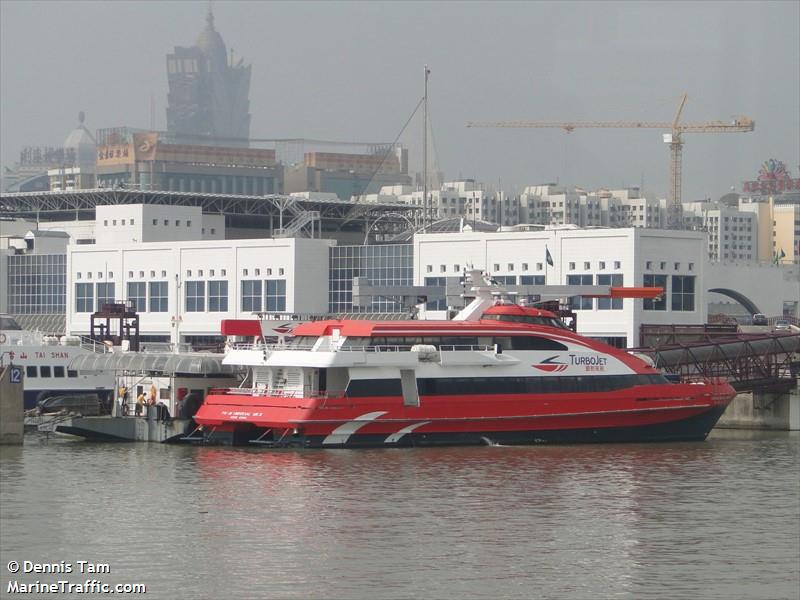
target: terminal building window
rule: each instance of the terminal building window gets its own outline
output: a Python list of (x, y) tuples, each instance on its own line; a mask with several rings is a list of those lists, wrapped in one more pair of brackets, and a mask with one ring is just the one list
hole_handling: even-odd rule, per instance
[(657, 299), (643, 299), (643, 310), (654, 311), (666, 311), (667, 309), (666, 297), (667, 279), (667, 275), (661, 275), (645, 274), (643, 277), (643, 287), (662, 287), (666, 293)]
[(150, 294), (149, 308), (150, 312), (168, 312), (168, 289), (167, 282), (149, 282), (149, 296)]
[(695, 297), (695, 276), (677, 276), (672, 276), (672, 311), (694, 311), (695, 307), (694, 297)]
[(29, 255), (9, 255), (7, 277), (3, 284), (8, 286), (3, 290), (3, 294), (7, 288), (8, 312), (15, 314), (63, 314), (66, 310), (66, 254), (47, 254)]
[(143, 282), (127, 282), (127, 299), (134, 311), (139, 312), (145, 312), (147, 308), (146, 303), (146, 284)]
[(115, 299), (115, 285), (112, 281), (108, 283), (96, 283), (97, 303), (98, 309), (101, 309), (104, 304), (114, 303)]
[[(570, 307), (574, 310), (591, 310), (593, 306), (592, 298), (586, 298), (579, 296), (573, 296), (570, 301)], [(567, 285), (593, 285), (593, 275), (589, 274), (584, 275), (567, 275)]]
[(205, 312), (205, 281), (189, 281), (185, 283), (185, 310), (188, 312)]
[[(623, 298), (598, 298), (597, 305), (598, 310), (623, 310)], [(611, 274), (607, 275), (597, 275), (597, 285), (606, 285), (615, 287), (619, 287), (623, 286), (623, 274)]]
[(262, 310), (262, 280), (241, 280), (241, 310), (244, 312), (258, 312)]
[(227, 312), (228, 308), (228, 281), (224, 280), (220, 281), (208, 281), (208, 308), (209, 312)]
[(496, 275), (492, 277), (498, 284), (503, 285), (517, 285), (517, 276), (508, 276)]
[(75, 283), (75, 312), (80, 313), (90, 313), (94, 311), (94, 289), (92, 284), (88, 283)]
[(545, 285), (545, 276), (538, 275), (534, 276), (526, 275), (520, 276), (520, 285), (538, 285), (542, 286)]
[[(354, 277), (366, 277), (372, 285), (390, 285), (394, 286), (413, 285), (413, 247), (409, 244), (391, 245), (349, 246), (335, 246), (330, 249), (329, 282), (329, 311), (333, 313), (352, 312), (399, 312), (403, 310), (403, 305), (399, 296), (375, 296), (362, 300), (362, 305), (354, 307), (352, 299), (352, 281)], [(433, 271), (433, 265), (429, 265), (428, 273)]]
[(286, 280), (266, 280), (266, 290), (265, 303), (267, 311), (276, 311), (278, 312), (286, 310)]
[[(426, 303), (426, 309), (431, 310), (447, 310), (447, 302), (446, 298), (439, 298), (441, 299), (432, 300)], [(446, 277), (426, 277), (424, 280), (424, 285), (432, 287), (446, 287)]]

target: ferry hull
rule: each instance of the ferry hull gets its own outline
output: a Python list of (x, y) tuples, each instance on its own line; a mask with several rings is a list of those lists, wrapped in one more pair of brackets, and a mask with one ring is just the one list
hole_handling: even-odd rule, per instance
[[(349, 399), (322, 405), (311, 402), (304, 405), (302, 399), (261, 398), (258, 405), (224, 395), (210, 397), (194, 419), (204, 427), (200, 439), (207, 442), (238, 445), (293, 446), (313, 448), (407, 447), (457, 445), (653, 442), (705, 440), (735, 394), (728, 384), (693, 386), (679, 384), (635, 389), (605, 400), (593, 395), (558, 398), (540, 396), (535, 398), (485, 397), (422, 399), (420, 407), (403, 407), (401, 399), (385, 398), (359, 399), (358, 404)], [(668, 397), (668, 392), (685, 392), (681, 395)]]

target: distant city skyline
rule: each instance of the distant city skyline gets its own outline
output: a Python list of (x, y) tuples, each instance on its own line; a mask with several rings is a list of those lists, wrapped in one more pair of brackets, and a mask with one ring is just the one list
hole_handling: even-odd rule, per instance
[[(786, 162), (793, 177), (800, 177), (800, 41), (795, 27), (800, 19), (799, 2), (639, 3), (392, 3), (376, 2), (266, 3), (233, 1), (213, 4), (215, 26), (236, 57), (244, 56), (251, 67), (250, 136), (389, 141), (396, 137), (422, 95), (423, 64), (430, 65), (431, 166), (451, 180), (468, 177), (516, 193), (526, 186), (549, 182), (593, 188), (643, 186), (646, 193), (660, 197), (668, 195), (669, 153), (659, 130), (580, 130), (568, 135), (559, 130), (466, 129), (466, 121), (516, 119), (558, 121), (619, 120), (670, 121), (683, 91), (690, 95), (682, 118), (687, 121), (726, 121), (743, 114), (756, 121), (754, 133), (686, 135), (683, 164), (683, 201), (719, 196), (755, 178), (761, 163), (772, 157)], [(165, 60), (175, 47), (191, 47), (205, 24), (208, 2), (26, 2), (3, 0), (0, 13), (0, 164), (11, 166), (24, 145), (59, 145), (74, 126), (76, 112), (85, 110), (88, 129), (123, 126), (150, 128), (152, 97), (155, 102), (155, 129), (166, 130), (167, 81)], [(411, 168), (420, 168), (421, 120), (418, 115), (399, 140), (410, 149)]]

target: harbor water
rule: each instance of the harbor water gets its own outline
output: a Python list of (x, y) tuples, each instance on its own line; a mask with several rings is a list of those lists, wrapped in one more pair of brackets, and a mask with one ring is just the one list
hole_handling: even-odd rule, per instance
[(800, 592), (800, 438), (797, 433), (714, 431), (705, 443), (311, 451), (182, 447), (149, 444), (94, 444), (28, 436), (24, 446), (0, 448), (0, 595), (7, 596), (9, 582), (85, 581), (87, 574), (8, 573), (8, 562), (52, 563), (85, 561), (108, 564), (112, 573), (90, 576), (109, 583), (144, 583), (147, 598), (732, 598), (797, 599)]

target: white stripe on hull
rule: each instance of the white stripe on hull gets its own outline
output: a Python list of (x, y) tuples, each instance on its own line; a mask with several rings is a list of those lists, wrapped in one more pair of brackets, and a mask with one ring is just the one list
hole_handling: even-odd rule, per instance
[(377, 411), (358, 416), (353, 420), (346, 422), (335, 429), (322, 442), (323, 445), (341, 444), (346, 444), (352, 434), (362, 427), (368, 424), (386, 413), (388, 411)]
[(412, 432), (414, 429), (427, 424), (431, 421), (424, 421), (407, 426), (394, 433), (387, 437), (384, 443), (388, 444), (397, 442), (405, 435)]

